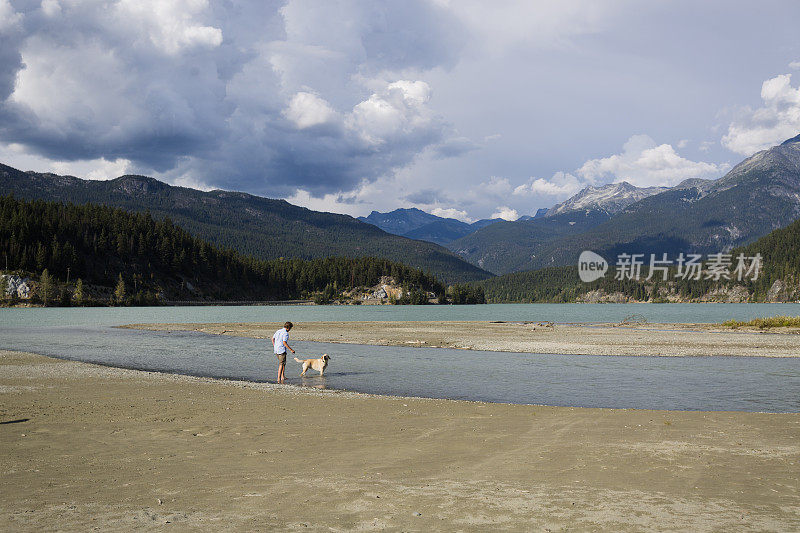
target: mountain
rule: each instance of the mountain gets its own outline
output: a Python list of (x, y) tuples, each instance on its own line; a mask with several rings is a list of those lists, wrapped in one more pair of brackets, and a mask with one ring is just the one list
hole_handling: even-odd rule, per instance
[(431, 242), (442, 245), (446, 244), (496, 222), (500, 219), (483, 219), (470, 224), (451, 218), (445, 218), (430, 214), (416, 208), (401, 208), (390, 212), (384, 213), (373, 210), (368, 217), (358, 217), (360, 221), (374, 225), (389, 233), (413, 239)]
[(549, 209), (539, 209), (533, 217), (524, 216), (512, 222), (500, 223), (488, 229), (472, 233), (444, 245), (474, 264), (498, 274), (504, 274), (526, 269), (552, 243), (571, 235), (582, 233), (608, 220), (614, 214), (641, 199), (666, 191), (667, 187), (638, 188), (626, 182), (622, 182), (598, 187), (587, 187), (571, 198)]
[(585, 210), (603, 210), (610, 214), (615, 214), (632, 204), (644, 198), (666, 191), (669, 187), (655, 187), (639, 188), (625, 181), (596, 187), (587, 187), (571, 198), (549, 209), (544, 216), (552, 216), (570, 211)]
[[(613, 214), (597, 209), (583, 211), (590, 220), (576, 220), (569, 230), (557, 233), (543, 232), (540, 226), (545, 221), (567, 216), (577, 217), (581, 211), (569, 211), (528, 221), (507, 223), (492, 230), (487, 228), (448, 244), (449, 248), (471, 262), (496, 273), (505, 273), (553, 266), (575, 264), (580, 251), (590, 249), (614, 261), (619, 253), (714, 253), (749, 243), (774, 230), (786, 226), (800, 216), (800, 139), (796, 137), (779, 145), (755, 154), (740, 163), (719, 180), (686, 180), (677, 186), (635, 201)], [(498, 259), (498, 249), (504, 253), (502, 259)]]
[(149, 177), (130, 175), (107, 181), (83, 180), (75, 177), (22, 171), (0, 164), (0, 190), (20, 198), (46, 200), (82, 204), (91, 202), (139, 212), (149, 212), (157, 218), (167, 217), (195, 236), (222, 247), (229, 247), (243, 254), (266, 260), (284, 257), (307, 259), (335, 256), (352, 257), (380, 257), (425, 270), (446, 282), (467, 281), (486, 278), (491, 275), (438, 245), (389, 234), (372, 225), (363, 223), (347, 215), (318, 212), (293, 205), (283, 200), (268, 199), (244, 193), (217, 190), (208, 192), (172, 186)]
[(551, 243), (559, 241), (571, 235), (582, 233), (608, 220), (610, 215), (602, 210), (587, 210), (567, 212), (551, 216), (514, 221), (500, 221), (450, 243), (446, 247), (472, 263), (495, 274), (504, 274), (530, 268), (530, 263), (538, 258)]
[(732, 249), (730, 271), (736, 268), (739, 253), (746, 258), (761, 256), (761, 267), (754, 281), (752, 272), (741, 279), (731, 272), (730, 279), (710, 280), (703, 277), (699, 280), (678, 280), (674, 266), (666, 281), (646, 281), (648, 266), (643, 267), (640, 281), (615, 279), (613, 265), (604, 278), (588, 283), (581, 282), (576, 264), (512, 273), (473, 283), (484, 290), (487, 302), (494, 303), (563, 302), (590, 301), (650, 301), (793, 302), (800, 300), (800, 218), (787, 226), (776, 230), (748, 245)]
[[(46, 303), (60, 293), (62, 302), (70, 304), (79, 278), (85, 298), (99, 302), (145, 304), (163, 303), (170, 300), (279, 300), (307, 298), (322, 290), (337, 295), (342, 290), (375, 285), (386, 275), (413, 291), (444, 294), (445, 287), (433, 277), (422, 272), (384, 259), (366, 258), (340, 258), (260, 261), (208, 244), (166, 220), (155, 221), (150, 215), (90, 204), (77, 205), (54, 202), (27, 201), (3, 195), (0, 199), (0, 249), (10, 269), (24, 275), (38, 275), (46, 269), (50, 277), (41, 275), (37, 287), (38, 297)], [(463, 294), (466, 288), (455, 287)], [(121, 285), (123, 293), (114, 290)], [(6, 298), (3, 290), (0, 299)]]
[(390, 212), (384, 213), (376, 211), (372, 211), (368, 217), (358, 217), (358, 220), (378, 227), (387, 233), (391, 233), (397, 235), (402, 235), (433, 222), (441, 221), (446, 219), (425, 212), (416, 208), (400, 208)]
[[(747, 257), (752, 257), (759, 253), (762, 258), (763, 267), (757, 279), (747, 284), (747, 289), (760, 301), (792, 301), (797, 302), (800, 298), (800, 241), (800, 218), (787, 227), (776, 230), (752, 243), (740, 249), (735, 250), (734, 254), (742, 253)], [(800, 136), (797, 137), (795, 142), (800, 142)]]
[(424, 225), (408, 232), (402, 235), (408, 238), (432, 242), (437, 244), (444, 245), (477, 230), (478, 228), (473, 229), (469, 224), (453, 219), (441, 219)]

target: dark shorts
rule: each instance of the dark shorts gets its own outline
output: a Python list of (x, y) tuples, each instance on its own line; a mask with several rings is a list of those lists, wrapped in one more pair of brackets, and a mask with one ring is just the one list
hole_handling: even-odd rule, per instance
[(280, 365), (281, 364), (285, 364), (287, 359), (287, 355), (285, 351), (284, 353), (279, 354), (275, 354), (278, 359)]

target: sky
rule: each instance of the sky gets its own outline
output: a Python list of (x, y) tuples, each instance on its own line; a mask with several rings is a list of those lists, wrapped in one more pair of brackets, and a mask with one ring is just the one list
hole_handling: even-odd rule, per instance
[(144, 174), (187, 187), (243, 191), (321, 210), (355, 215), (410, 206), (466, 221), (491, 217), (516, 218), (559, 203), (585, 187), (623, 181), (639, 186), (670, 186), (688, 178), (718, 178), (746, 157), (800, 133), (800, 3), (795, 0), (736, 1), (630, 0), (493, 1), (467, 0), (336, 1), (134, 0), (0, 0), (0, 161), (16, 168), (109, 180), (124, 174)]

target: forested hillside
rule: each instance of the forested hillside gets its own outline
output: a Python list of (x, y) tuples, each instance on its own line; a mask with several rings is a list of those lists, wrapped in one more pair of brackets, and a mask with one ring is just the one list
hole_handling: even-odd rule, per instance
[(774, 231), (751, 244), (730, 251), (731, 269), (735, 267), (739, 255), (749, 258), (758, 255), (762, 258), (757, 279), (746, 276), (740, 281), (732, 274), (730, 279), (706, 279), (705, 271), (699, 280), (676, 279), (676, 266), (669, 270), (667, 281), (659, 280), (660, 272), (650, 281), (643, 280), (649, 274), (649, 266), (643, 266), (641, 280), (615, 280), (614, 256), (605, 255), (610, 265), (605, 277), (590, 283), (584, 283), (579, 279), (577, 266), (552, 267), (509, 274), (475, 283), (485, 291), (487, 301), (491, 303), (508, 302), (643, 301), (657, 302), (678, 301), (726, 301), (730, 302), (749, 301), (800, 301), (800, 218), (786, 227)]
[(138, 212), (148, 212), (155, 218), (169, 217), (175, 224), (204, 240), (261, 259), (293, 258), (310, 259), (336, 256), (347, 257), (379, 257), (402, 263), (428, 272), (447, 283), (483, 279), (491, 275), (438, 245), (389, 234), (370, 224), (364, 223), (346, 215), (318, 212), (293, 205), (283, 200), (274, 200), (243, 193), (216, 190), (208, 192), (173, 186), (145, 176), (125, 176), (109, 181), (90, 181), (68, 176), (23, 172), (0, 164), (0, 185), (4, 192), (10, 192), (19, 198), (78, 203), (90, 202)]
[[(432, 276), (421, 271), (389, 260), (365, 257), (359, 258), (294, 259), (263, 261), (212, 245), (190, 234), (167, 219), (157, 220), (147, 214), (88, 204), (78, 206), (53, 202), (19, 200), (8, 195), (0, 198), (0, 253), (7, 271), (40, 279), (38, 295), (43, 300), (72, 302), (80, 282), (80, 295), (89, 299), (110, 299), (120, 303), (159, 303), (170, 300), (279, 300), (308, 298), (325, 291), (334, 295), (349, 288), (374, 286), (385, 276), (390, 276), (409, 293), (434, 293), (444, 298), (445, 286)], [(455, 291), (459, 295), (473, 290), (457, 287)]]

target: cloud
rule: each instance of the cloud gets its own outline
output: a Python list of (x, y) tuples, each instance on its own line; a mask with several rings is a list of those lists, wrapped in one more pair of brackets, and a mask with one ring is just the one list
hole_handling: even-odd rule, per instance
[(587, 161), (573, 173), (558, 171), (549, 179), (532, 177), (528, 182), (514, 188), (513, 196), (521, 199), (528, 198), (545, 199), (550, 202), (559, 202), (574, 195), (587, 186), (604, 184), (612, 182), (627, 181), (638, 186), (673, 185), (687, 178), (694, 177), (717, 177), (727, 170), (730, 166), (691, 161), (680, 156), (670, 144), (657, 145), (648, 135), (634, 135), (624, 144), (622, 153)]
[(509, 221), (513, 221), (519, 219), (519, 214), (516, 210), (511, 208), (507, 206), (500, 206), (489, 218), (500, 218)]
[(788, 64), (789, 68), (795, 70), (800, 70), (800, 61), (793, 61)]
[(474, 218), (469, 217), (466, 211), (453, 208), (444, 208), (438, 207), (431, 210), (431, 214), (441, 217), (446, 218), (453, 218), (459, 220), (463, 222), (470, 223), (475, 222)]
[(657, 145), (653, 139), (646, 135), (634, 135), (624, 144), (622, 153), (586, 161), (575, 173), (590, 184), (627, 181), (634, 185), (643, 187), (652, 186), (672, 186), (687, 178), (705, 178), (718, 177), (729, 167), (711, 163), (697, 162), (681, 157), (670, 144)]
[(739, 117), (729, 125), (727, 133), (722, 139), (722, 145), (734, 152), (747, 156), (775, 145), (800, 133), (800, 87), (794, 88), (791, 84), (791, 74), (782, 74), (763, 82), (761, 91), (762, 107), (756, 109), (746, 108), (741, 112)]
[(513, 192), (514, 196), (549, 196), (558, 198), (562, 198), (573, 195), (586, 186), (586, 184), (581, 182), (578, 178), (571, 174), (560, 171), (553, 175), (552, 179), (536, 178), (531, 178), (529, 182), (515, 188)]
[(68, 175), (94, 180), (104, 180), (113, 179), (126, 174), (132, 173), (133, 167), (131, 161), (123, 158), (108, 160), (103, 158), (69, 161), (53, 160), (28, 152), (25, 146), (18, 144), (6, 144), (0, 143), (0, 161), (11, 166), (21, 170), (33, 170)]
[(328, 123), (337, 119), (337, 114), (325, 100), (314, 94), (307, 92), (299, 92), (290, 100), (288, 108), (283, 113), (286, 118), (293, 122), (296, 128), (303, 129)]
[(422, 189), (404, 196), (404, 199), (415, 204), (430, 205), (453, 202), (442, 190), (429, 188), (427, 189)]
[(372, 94), (368, 99), (357, 104), (345, 119), (345, 127), (370, 148), (375, 149), (391, 141), (395, 144), (418, 143), (417, 150), (442, 138), (444, 125), (440, 118), (434, 115), (426, 105), (430, 98), (431, 88), (423, 81), (399, 80), (387, 85), (384, 90)]
[[(153, 45), (167, 54), (174, 55), (195, 48), (213, 49), (221, 45), (223, 39), (222, 29), (209, 25), (204, 25), (197, 20), (209, 7), (209, 0), (171, 0), (167, 2), (160, 0), (121, 0), (111, 7), (118, 13), (118, 18), (126, 20), (132, 27), (137, 29), (148, 38)], [(42, 9), (51, 17), (61, 12), (51, 5), (46, 7), (43, 4)]]
[(488, 195), (496, 197), (503, 197), (512, 191), (512, 186), (508, 178), (495, 176), (491, 176), (489, 180), (478, 185), (476, 193), (481, 196)]
[(698, 149), (703, 152), (709, 152), (713, 146), (718, 143), (712, 141), (705, 141), (701, 142)]
[(46, 161), (130, 161), (130, 170), (170, 180), (188, 180), (273, 196), (290, 196), (299, 188), (321, 198), (360, 187), (364, 180), (373, 182), (411, 163), (418, 155), (430, 149), (442, 157), (453, 157), (472, 148), (447, 120), (432, 109), (433, 87), (424, 78), (426, 70), (454, 65), (467, 38), (462, 25), (446, 7), (423, 0), (396, 1), (377, 4), (352, 0), (328, 4), (298, 0), (235, 4), (193, 0), (96, 0), (89, 2), (70, 0), (18, 3), (18, 14), (8, 0), (0, 0), (0, 143), (17, 144)]
[(15, 11), (14, 7), (10, 4), (9, 0), (0, 0), (0, 32), (7, 32), (16, 28), (23, 18), (22, 14)]
[(487, 48), (492, 55), (505, 54), (511, 48), (520, 46), (550, 49), (561, 49), (570, 47), (574, 37), (595, 33), (604, 27), (608, 18), (629, 2), (615, 0), (602, 3), (573, 0), (565, 0), (558, 2), (516, 2), (512, 0), (500, 0), (493, 2), (486, 2), (479, 0), (463, 0), (458, 2), (441, 2), (452, 7), (453, 15), (470, 28), (475, 36), (474, 45)]
[(466, 137), (455, 137), (446, 140), (438, 145), (433, 147), (437, 158), (450, 158), (457, 157), (480, 148), (480, 146), (468, 138)]

